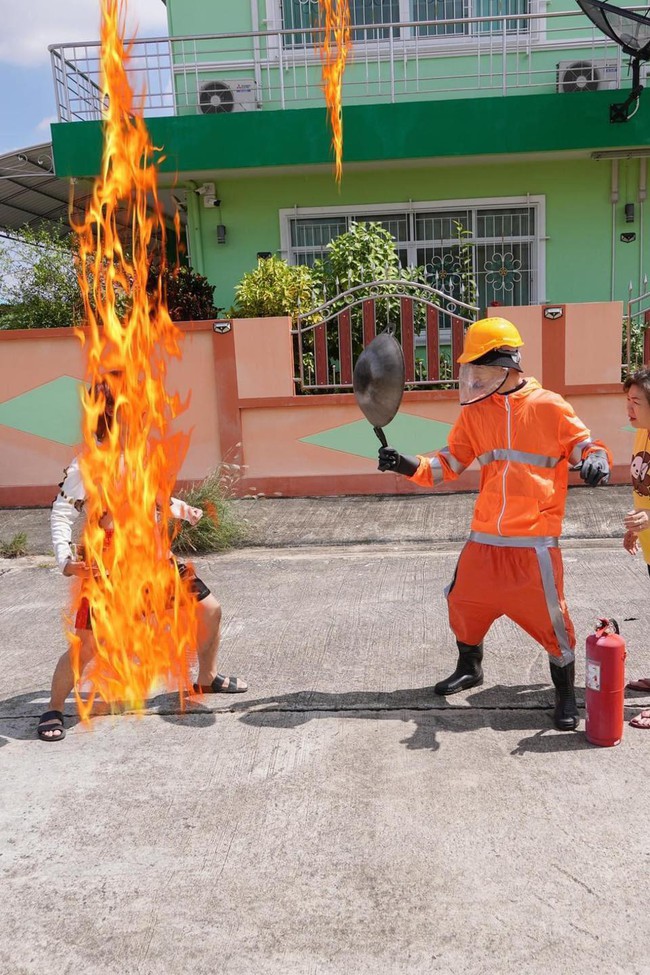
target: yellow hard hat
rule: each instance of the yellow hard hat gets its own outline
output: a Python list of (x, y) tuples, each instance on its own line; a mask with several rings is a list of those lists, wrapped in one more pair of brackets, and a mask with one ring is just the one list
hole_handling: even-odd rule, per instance
[(480, 320), (472, 324), (468, 329), (465, 335), (463, 353), (456, 359), (460, 363), (466, 363), (474, 361), (490, 351), (504, 347), (517, 348), (524, 344), (519, 332), (513, 324), (507, 320), (499, 317), (492, 317)]

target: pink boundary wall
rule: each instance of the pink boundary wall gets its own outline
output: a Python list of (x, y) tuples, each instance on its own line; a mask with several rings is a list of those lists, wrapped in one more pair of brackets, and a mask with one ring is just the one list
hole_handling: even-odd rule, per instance
[[(183, 484), (199, 480), (223, 461), (244, 465), (237, 493), (276, 496), (329, 496), (345, 494), (380, 494), (419, 493), (418, 489), (399, 476), (376, 472), (376, 461), (302, 442), (303, 438), (362, 418), (352, 394), (294, 396), (291, 324), (288, 318), (234, 319), (225, 333), (213, 330), (213, 322), (184, 323), (183, 357), (171, 363), (169, 389), (189, 398), (189, 406), (177, 423), (191, 434), (190, 445), (178, 479)], [(614, 483), (628, 483), (632, 436), (626, 429), (625, 399), (620, 381), (622, 308), (621, 302), (498, 308), (489, 311), (514, 321), (523, 336), (525, 372), (566, 397), (596, 437), (605, 441), (614, 454)], [(70, 329), (0, 331), (0, 403), (64, 375), (84, 379), (82, 347)], [(0, 425), (0, 507), (50, 505), (63, 469), (77, 449)], [(452, 424), (460, 409), (455, 391), (406, 391), (401, 412)], [(472, 490), (478, 485), (478, 469), (469, 471), (448, 490)]]

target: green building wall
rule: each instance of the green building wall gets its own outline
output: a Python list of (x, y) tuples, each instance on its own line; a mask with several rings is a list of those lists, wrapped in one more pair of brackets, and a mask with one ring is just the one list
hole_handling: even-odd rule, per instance
[[(166, 0), (169, 31), (170, 36), (193, 36), (211, 33), (233, 33), (253, 30), (252, 19), (252, 9), (250, 0), (194, 0)], [(260, 23), (266, 18), (265, 7), (265, 0), (258, 7)]]
[[(204, 272), (216, 287), (217, 305), (228, 307), (233, 299), (233, 290), (243, 273), (255, 266), (257, 251), (280, 252), (280, 209), (299, 207), (345, 207), (402, 203), (407, 210), (410, 203), (520, 196), (545, 196), (546, 205), (546, 286), (542, 293), (548, 302), (626, 300), (630, 281), (636, 294), (639, 290), (640, 210), (637, 202), (638, 160), (622, 160), (619, 167), (620, 200), (616, 207), (615, 281), (612, 296), (612, 206), (610, 201), (611, 161), (575, 160), (499, 162), (400, 169), (396, 167), (373, 171), (345, 168), (340, 194), (329, 171), (257, 177), (218, 178), (218, 194), (222, 201), (221, 213), (196, 206), (194, 224), (193, 260), (199, 246)], [(635, 202), (635, 224), (624, 223), (624, 203)], [(227, 226), (226, 244), (216, 243), (218, 222)], [(619, 234), (625, 231), (637, 231), (636, 242), (620, 243)], [(650, 228), (645, 227), (644, 253), (650, 253)]]

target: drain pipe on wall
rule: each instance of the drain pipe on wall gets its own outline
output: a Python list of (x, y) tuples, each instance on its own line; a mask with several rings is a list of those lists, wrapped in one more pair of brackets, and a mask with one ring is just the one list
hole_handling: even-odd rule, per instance
[(189, 181), (183, 185), (186, 190), (188, 227), (190, 231), (188, 238), (191, 266), (200, 274), (205, 275), (203, 248), (202, 244), (201, 211), (200, 201), (197, 192), (197, 183)]
[(612, 207), (611, 253), (611, 265), (610, 300), (614, 301), (615, 287), (616, 244), (616, 208), (619, 198), (619, 159), (612, 159), (611, 164), (611, 186), (610, 199)]
[(644, 294), (646, 288), (644, 281), (644, 203), (647, 197), (647, 158), (642, 156), (639, 160), (639, 176), (638, 191), (639, 213), (639, 282), (638, 295)]

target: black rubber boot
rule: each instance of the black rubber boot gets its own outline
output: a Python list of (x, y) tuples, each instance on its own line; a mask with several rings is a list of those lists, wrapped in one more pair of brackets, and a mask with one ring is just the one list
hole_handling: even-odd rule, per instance
[(573, 661), (562, 668), (550, 662), (551, 677), (555, 688), (555, 699), (554, 722), (556, 729), (563, 731), (575, 731), (578, 725), (579, 715), (575, 695), (575, 665)]
[(459, 656), (456, 671), (446, 679), (437, 683), (434, 688), (436, 694), (444, 696), (451, 695), (483, 683), (483, 671), (481, 665), (483, 657), (483, 644), (475, 645), (469, 645), (457, 641)]

